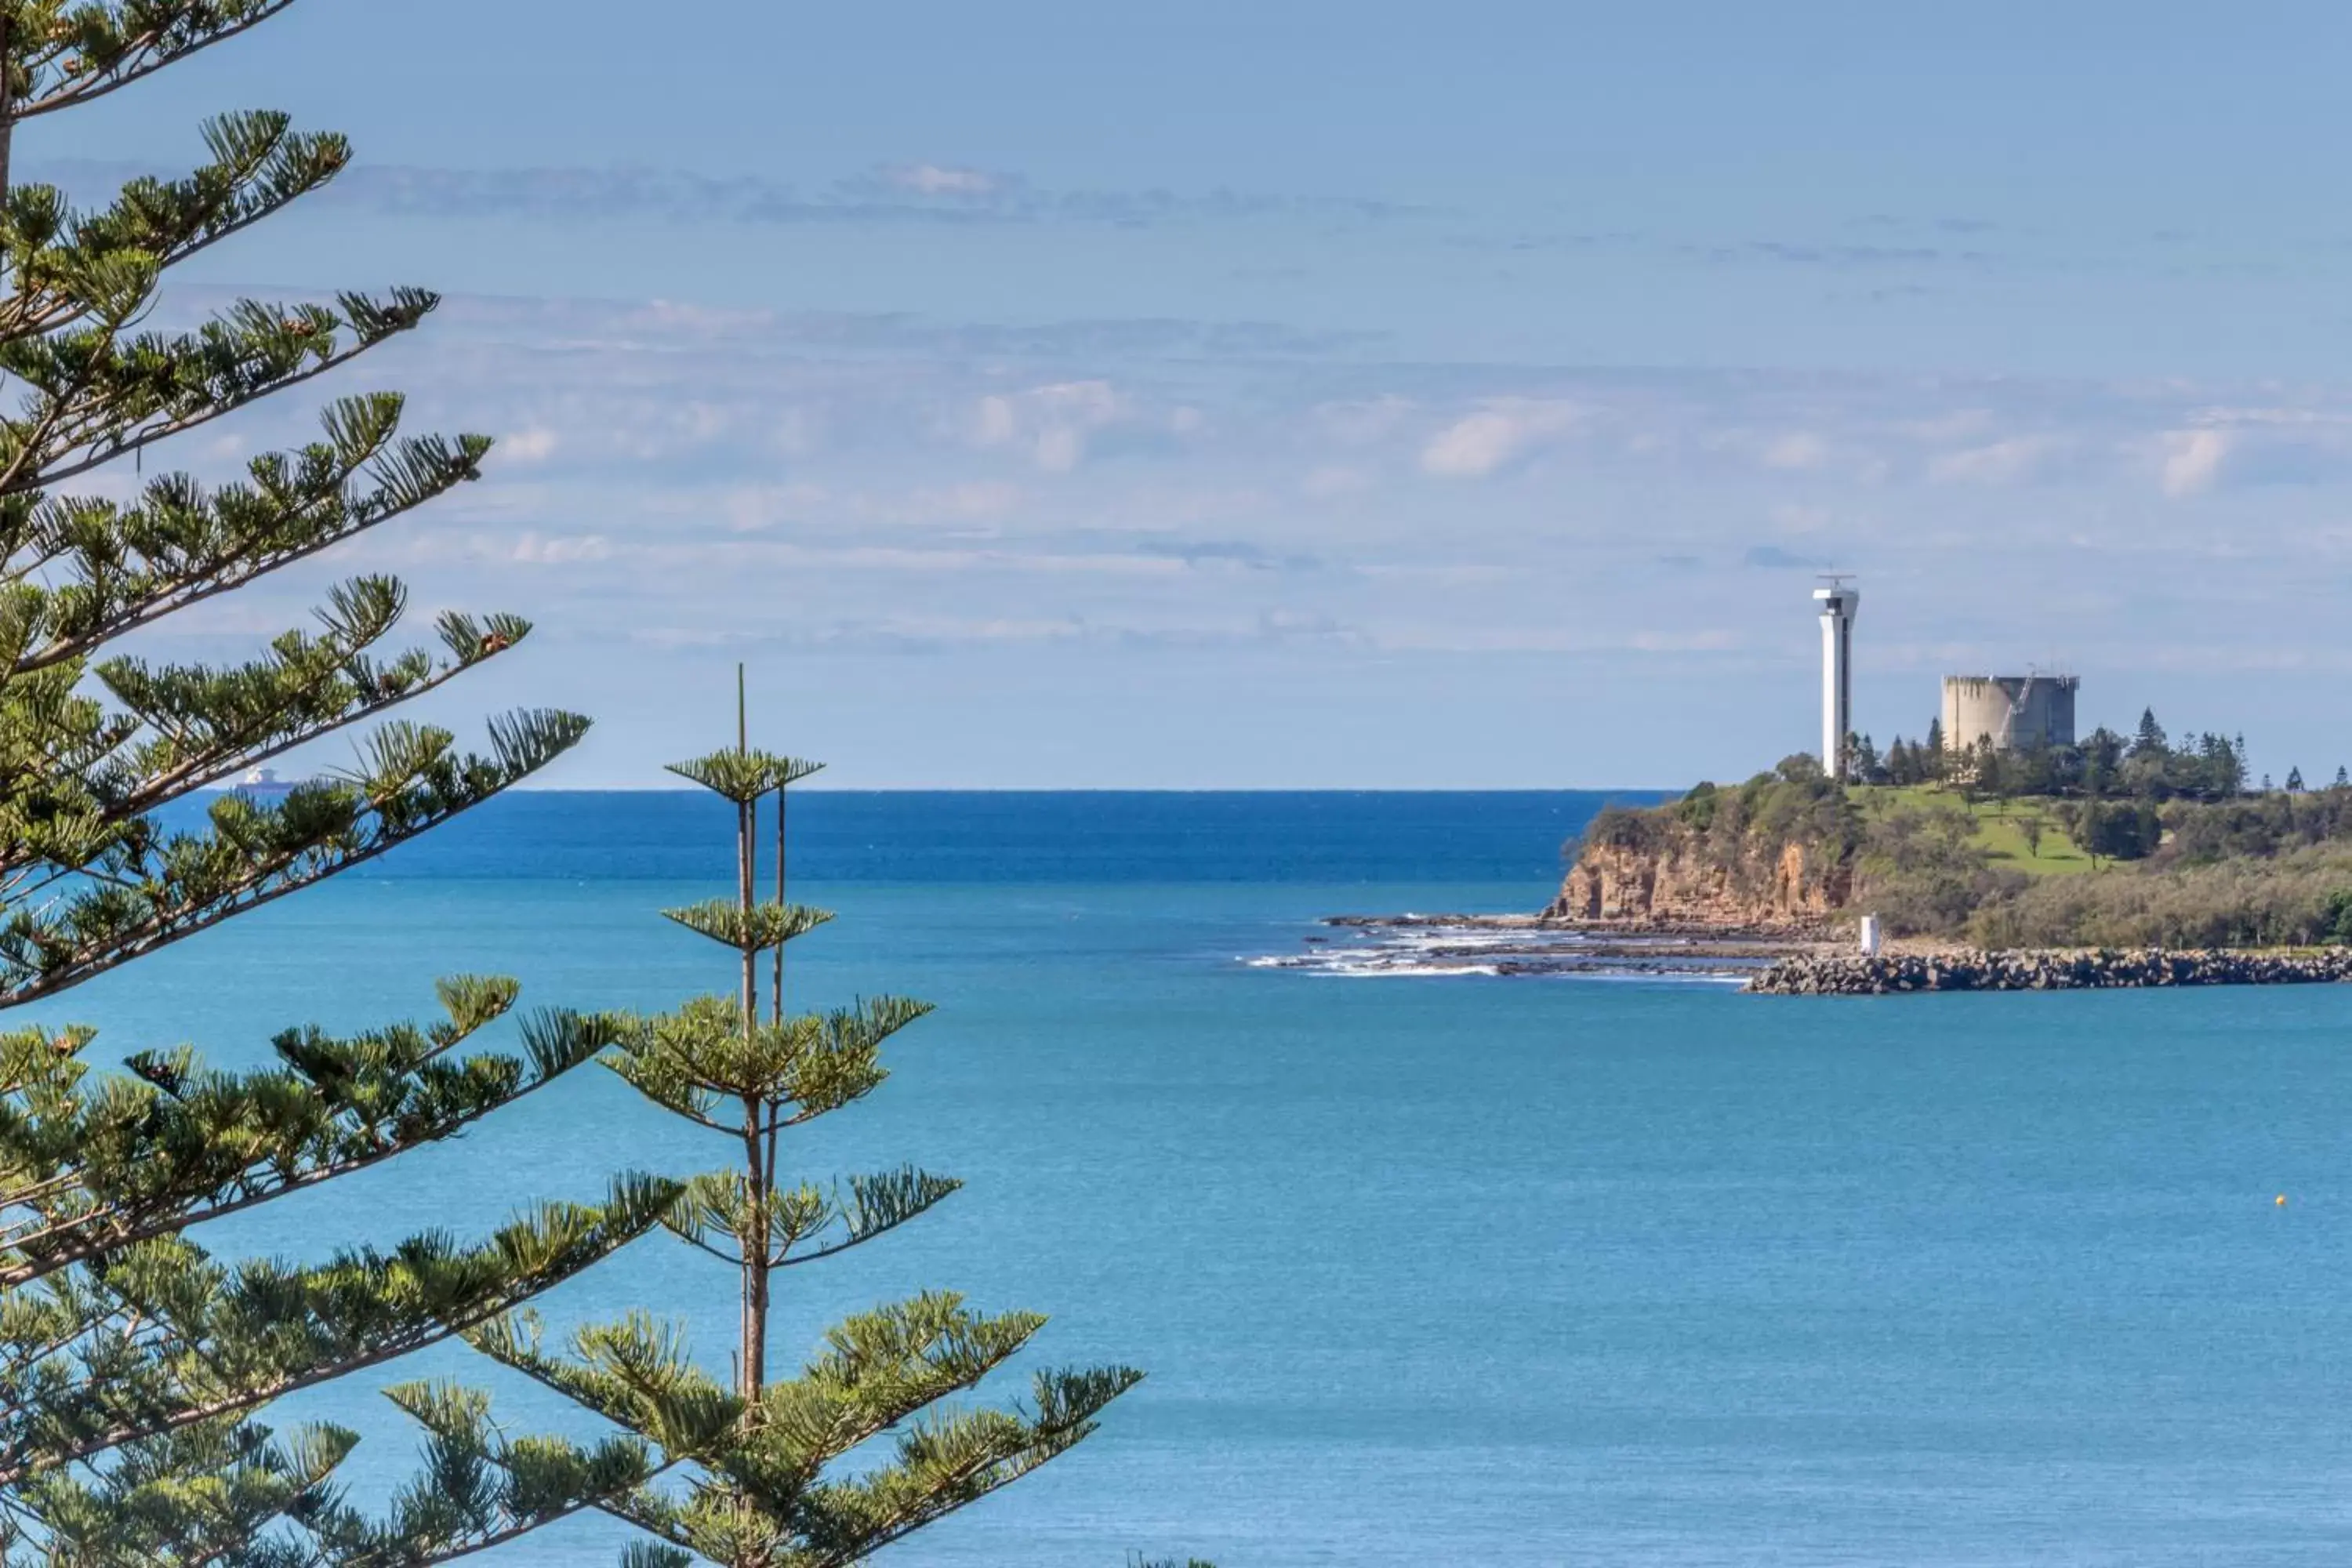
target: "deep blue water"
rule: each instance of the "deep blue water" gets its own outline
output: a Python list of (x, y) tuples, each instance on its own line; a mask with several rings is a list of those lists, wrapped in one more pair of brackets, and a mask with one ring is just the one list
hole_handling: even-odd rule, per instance
[[(1642, 805), (1664, 798), (1654, 792), (1358, 793), (803, 792), (793, 794), (790, 826), (793, 872), (818, 882), (1045, 883), (1513, 881), (1537, 885), (1557, 878), (1561, 848), (1607, 800)], [(404, 878), (663, 879), (732, 876), (732, 807), (699, 791), (591, 795), (546, 792), (510, 795), (402, 848), (362, 874)]]
[[(2352, 1560), (2351, 989), (1804, 1001), (1748, 998), (1708, 984), (1471, 979), (1336, 980), (1246, 967), (1339, 909), (1531, 910), (1557, 881), (1559, 844), (1598, 804), (1576, 795), (806, 795), (795, 804), (796, 889), (844, 917), (795, 949), (794, 994), (810, 1004), (895, 989), (942, 1005), (897, 1051), (898, 1076), (866, 1104), (811, 1128), (794, 1151), (812, 1175), (919, 1162), (971, 1184), (922, 1223), (787, 1279), (784, 1348), (810, 1345), (829, 1316), (926, 1286), (1053, 1312), (1040, 1360), (1129, 1360), (1152, 1374), (1079, 1452), (882, 1558), (903, 1565), (1117, 1566), (1131, 1548), (1248, 1564), (2339, 1564)], [(535, 1003), (651, 1006), (727, 984), (722, 961), (652, 910), (710, 893), (727, 868), (723, 817), (675, 796), (514, 797), (369, 871), (185, 943), (37, 1011), (100, 1023), (115, 1048), (192, 1039), (222, 1059), (257, 1060), (271, 1029), (299, 1021), (352, 1028), (427, 1009), (431, 977), (460, 969), (517, 973)], [(588, 1195), (617, 1166), (684, 1172), (727, 1157), (590, 1068), (499, 1116), (469, 1139), (213, 1228), (214, 1246), (297, 1252), (428, 1224), (478, 1231), (527, 1196)], [(558, 1324), (641, 1306), (695, 1316), (715, 1358), (730, 1341), (731, 1279), (656, 1239), (544, 1302)], [(350, 1469), (364, 1493), (397, 1479), (415, 1445), (397, 1415), (357, 1379), (280, 1411), (335, 1416), (368, 1434)], [(519, 1426), (578, 1419), (457, 1351), (397, 1370), (482, 1381)], [(609, 1560), (616, 1531), (583, 1520), (488, 1560), (541, 1565)]]

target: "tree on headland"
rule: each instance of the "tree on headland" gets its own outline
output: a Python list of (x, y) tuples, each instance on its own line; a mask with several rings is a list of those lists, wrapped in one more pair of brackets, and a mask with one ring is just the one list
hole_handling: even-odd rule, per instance
[[(314, 441), (253, 458), (236, 479), (210, 484), (164, 465), (168, 441), (343, 365), (422, 323), (436, 300), (417, 289), (237, 303), (184, 328), (155, 324), (164, 276), (326, 185), (351, 157), (340, 136), (297, 132), (281, 113), (236, 113), (205, 127), (205, 163), (182, 179), (135, 178), (104, 206), (81, 211), (47, 185), (6, 184), (15, 130), (92, 103), (280, 14), (291, 0), (0, 0), (0, 367), (18, 395), (0, 425), (0, 1005), (29, 1005), (374, 858), (489, 798), (565, 752), (587, 725), (567, 712), (520, 712), (491, 721), (485, 752), (388, 711), (515, 647), (530, 627), (512, 616), (442, 615), (435, 647), (392, 647), (407, 599), (398, 580), (361, 574), (324, 591), (311, 626), (285, 630), (243, 663), (184, 664), (126, 651), (122, 640), (385, 523), (478, 476), (486, 437), (403, 435), (401, 397), (372, 391), (328, 402)], [(425, 1563), (479, 1544), (488, 1520), (551, 1516), (600, 1493), (614, 1473), (539, 1470), (529, 1488), (501, 1494), (446, 1471), (419, 1478), (404, 1528), (375, 1525), (343, 1506), (332, 1477), (353, 1436), (320, 1426), (277, 1441), (254, 1417), (268, 1402), (478, 1327), (651, 1228), (675, 1193), (661, 1182), (622, 1181), (602, 1205), (544, 1205), (478, 1243), (429, 1233), (382, 1248), (357, 1237), (316, 1264), (218, 1260), (186, 1235), (190, 1227), (366, 1168), (470, 1127), (612, 1044), (604, 1021), (548, 1013), (525, 1021), (518, 1050), (466, 1052), (516, 1005), (511, 982), (462, 977), (441, 984), (442, 1020), (345, 1037), (297, 1029), (275, 1036), (275, 1066), (242, 1075), (210, 1070), (186, 1048), (131, 1051), (117, 1071), (91, 1065), (89, 1030), (44, 1021), (0, 1034), (0, 1558), (90, 1568), (162, 1564)], [(370, 721), (342, 773), (272, 801), (218, 794), (200, 816), (189, 797), (293, 748)]]
[(2079, 785), (2083, 794), (2095, 797), (2106, 795), (2114, 788), (2120, 775), (2126, 748), (2124, 738), (2102, 725), (2080, 744)]
[(2080, 804), (2070, 827), (2070, 837), (2095, 861), (2101, 858), (2124, 861), (2142, 859), (2156, 850), (2162, 838), (2162, 822), (2156, 807), (2150, 803), (2105, 803), (2094, 800)]
[(2305, 784), (2298, 766), (2291, 768), (2286, 779), (2284, 787), (2288, 792), (2299, 794), (2305, 792)]
[[(673, 766), (674, 772), (730, 802), (735, 819), (737, 872), (730, 896), (663, 912), (731, 954), (733, 986), (621, 1029), (607, 1064), (647, 1100), (734, 1152), (732, 1165), (693, 1177), (664, 1223), (681, 1243), (736, 1275), (740, 1303), (729, 1380), (714, 1380), (689, 1357), (683, 1331), (641, 1314), (577, 1331), (562, 1350), (547, 1343), (529, 1312), (468, 1331), (474, 1345), (620, 1426), (627, 1452), (648, 1479), (676, 1472), (675, 1484), (634, 1486), (602, 1505), (651, 1537), (625, 1559), (635, 1568), (679, 1568), (699, 1560), (734, 1568), (845, 1568), (1055, 1458), (1093, 1432), (1098, 1414), (1141, 1376), (1122, 1367), (1040, 1372), (1026, 1408), (945, 1406), (1022, 1351), (1045, 1321), (1034, 1313), (977, 1314), (954, 1293), (929, 1293), (845, 1320), (796, 1371), (773, 1373), (775, 1288), (791, 1271), (857, 1247), (915, 1219), (958, 1190), (959, 1182), (909, 1166), (823, 1184), (785, 1174), (796, 1130), (861, 1101), (884, 1081), (883, 1046), (930, 1008), (888, 995), (823, 1012), (786, 1011), (786, 949), (832, 917), (788, 901), (783, 836), (785, 793), (818, 764), (751, 748), (740, 721), (736, 746)], [(548, 1444), (518, 1457), (479, 1403), (452, 1400), (420, 1408), (452, 1469), (499, 1474), (562, 1452)], [(773, 797), (772, 899), (761, 898), (760, 816)], [(594, 1453), (574, 1452), (571, 1468), (593, 1468)]]
[(2001, 799), (2006, 795), (2011, 766), (2009, 754), (1997, 746), (1990, 735), (1981, 737), (1967, 751), (1964, 759), (1968, 795), (1972, 798)]
[(2037, 858), (2045, 827), (2044, 818), (2037, 813), (2024, 813), (2018, 817), (2017, 824), (2021, 835), (2026, 846), (2029, 858)]
[(1987, 735), (1950, 750), (1913, 745), (1899, 736), (1855, 778), (1864, 784), (1906, 786), (1940, 784), (1954, 786), (1971, 802), (1990, 801), (2003, 808), (2012, 799), (2037, 798), (2226, 802), (2244, 795), (2249, 783), (2242, 742), (2208, 730), (2174, 745), (2150, 713), (2143, 713), (2138, 738), (2131, 741), (2104, 727), (2072, 743), (2001, 745)]

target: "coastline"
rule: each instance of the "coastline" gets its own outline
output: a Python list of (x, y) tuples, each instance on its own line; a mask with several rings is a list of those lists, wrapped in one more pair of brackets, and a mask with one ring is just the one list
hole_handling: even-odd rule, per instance
[(1328, 915), (1318, 923), (1338, 936), (1309, 936), (1302, 952), (1251, 959), (1255, 966), (1352, 976), (1455, 975), (1678, 979), (1738, 982), (1744, 994), (1785, 996), (1861, 996), (1963, 992), (2034, 992), (2352, 983), (2352, 948), (2312, 950), (2195, 949), (1983, 949), (1913, 939), (1897, 941), (1875, 956), (1853, 951), (1852, 935), (1831, 925), (1791, 922), (1717, 923), (1666, 920), (1575, 921), (1542, 915), (1406, 913)]

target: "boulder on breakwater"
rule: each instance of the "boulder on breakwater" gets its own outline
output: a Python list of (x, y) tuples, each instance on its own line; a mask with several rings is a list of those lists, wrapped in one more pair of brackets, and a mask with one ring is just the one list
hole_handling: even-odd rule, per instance
[(2336, 983), (2352, 980), (2352, 948), (2297, 952), (2152, 949), (2130, 951), (1955, 951), (1912, 953), (1814, 955), (1786, 958), (1759, 973), (1745, 988), (1751, 993), (1785, 995), (1872, 995), (1919, 992), (1980, 991), (2043, 991), (2148, 987)]

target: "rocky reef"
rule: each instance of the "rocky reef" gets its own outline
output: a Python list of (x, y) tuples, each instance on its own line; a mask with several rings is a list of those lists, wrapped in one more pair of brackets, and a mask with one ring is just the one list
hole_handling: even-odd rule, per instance
[(1329, 975), (1609, 976), (1741, 981), (1773, 962), (1812, 948), (1776, 933), (1656, 922), (1604, 922), (1584, 925), (1529, 916), (1475, 914), (1335, 915), (1322, 920), (1323, 932), (1304, 937), (1300, 951), (1249, 958), (1250, 966)]
[(1755, 975), (1745, 988), (1751, 993), (1783, 995), (1870, 995), (1919, 992), (2028, 991), (2336, 983), (2352, 980), (2352, 948), (2297, 952), (2151, 950), (2134, 951), (1958, 950), (1916, 953), (1803, 955), (1783, 959)]

